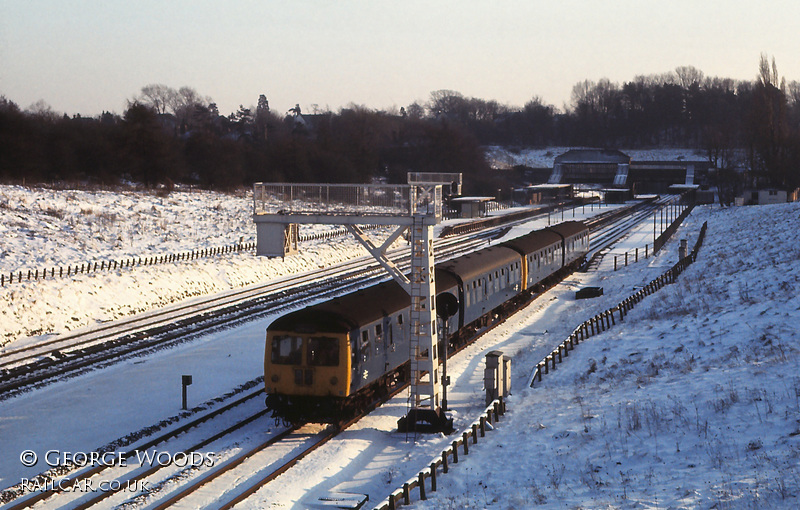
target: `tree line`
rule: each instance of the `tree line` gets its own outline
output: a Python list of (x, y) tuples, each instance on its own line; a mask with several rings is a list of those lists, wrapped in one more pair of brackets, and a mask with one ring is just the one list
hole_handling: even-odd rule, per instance
[[(259, 181), (292, 182), (367, 182), (381, 177), (392, 183), (405, 183), (406, 171), (463, 172), (473, 190), (497, 189), (498, 184), (488, 170), (481, 147), (487, 145), (542, 147), (551, 145), (638, 148), (661, 147), (691, 147), (701, 149), (722, 173), (744, 163), (757, 183), (792, 189), (800, 184), (800, 84), (780, 78), (775, 62), (762, 55), (756, 80), (747, 82), (706, 76), (694, 67), (682, 67), (661, 75), (639, 76), (620, 85), (606, 80), (580, 82), (573, 87), (571, 102), (562, 111), (536, 96), (519, 108), (446, 90), (433, 91), (428, 100), (392, 110), (377, 110), (354, 104), (335, 112), (324, 110), (302, 111), (300, 104), (286, 112), (273, 112), (265, 95), (259, 97), (256, 104), (222, 116), (214, 102), (188, 86), (175, 89), (158, 83), (141, 88), (121, 116), (107, 112), (92, 118), (56, 114), (44, 101), (23, 110), (10, 100), (0, 95), (0, 179), (4, 182), (77, 182), (108, 184), (130, 181), (150, 187), (183, 183), (218, 189), (233, 188)], [(744, 162), (733, 157), (745, 153)]]

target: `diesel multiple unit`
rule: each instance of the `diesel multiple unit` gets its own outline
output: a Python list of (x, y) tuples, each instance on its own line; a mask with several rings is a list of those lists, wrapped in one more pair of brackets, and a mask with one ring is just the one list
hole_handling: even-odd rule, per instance
[[(266, 403), (275, 416), (290, 420), (338, 421), (347, 411), (372, 401), (406, 376), (409, 353), (409, 319), (410, 297), (399, 284), (391, 280), (286, 314), (268, 326), (264, 359)], [(582, 263), (589, 248), (589, 231), (582, 222), (565, 222), (437, 264), (435, 270), (436, 294), (450, 293), (457, 298), (458, 310), (448, 321), (451, 347), (455, 347), (482, 327), (506, 316), (550, 278)]]

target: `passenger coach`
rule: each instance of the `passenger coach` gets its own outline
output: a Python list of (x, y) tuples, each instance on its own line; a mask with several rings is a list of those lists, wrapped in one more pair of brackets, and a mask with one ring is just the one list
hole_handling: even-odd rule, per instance
[[(264, 362), (266, 403), (275, 416), (291, 421), (311, 420), (336, 422), (348, 409), (360, 407), (386, 392), (397, 381), (406, 379), (410, 332), (409, 321), (410, 297), (399, 284), (391, 280), (281, 316), (268, 327)], [(437, 264), (435, 270), (437, 294), (450, 293), (458, 299), (458, 312), (448, 320), (454, 341), (468, 338), (475, 331), (510, 313), (552, 276), (564, 269), (575, 268), (583, 261), (589, 247), (588, 228), (581, 222), (567, 222), (556, 226), (533, 232), (521, 237)]]

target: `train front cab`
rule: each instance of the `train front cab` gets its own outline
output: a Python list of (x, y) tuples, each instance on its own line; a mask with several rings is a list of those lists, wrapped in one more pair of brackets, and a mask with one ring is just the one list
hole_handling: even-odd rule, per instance
[(296, 397), (347, 397), (351, 382), (351, 351), (347, 333), (316, 332), (302, 333), (295, 331), (268, 330), (264, 365), (265, 381), (265, 388), (267, 395), (280, 395)]

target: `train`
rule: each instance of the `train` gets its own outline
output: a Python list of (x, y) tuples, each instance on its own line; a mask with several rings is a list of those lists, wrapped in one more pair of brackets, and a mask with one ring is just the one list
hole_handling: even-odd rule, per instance
[[(395, 280), (390, 280), (288, 313), (274, 320), (267, 328), (264, 362), (265, 403), (275, 418), (290, 422), (310, 421), (336, 423), (385, 395), (394, 387), (408, 378), (410, 296)], [(456, 313), (447, 319), (449, 352), (460, 347), (483, 328), (507, 316), (551, 282), (584, 263), (589, 247), (589, 230), (583, 222), (569, 221), (435, 264), (436, 300), (444, 293), (451, 293), (458, 305)]]

